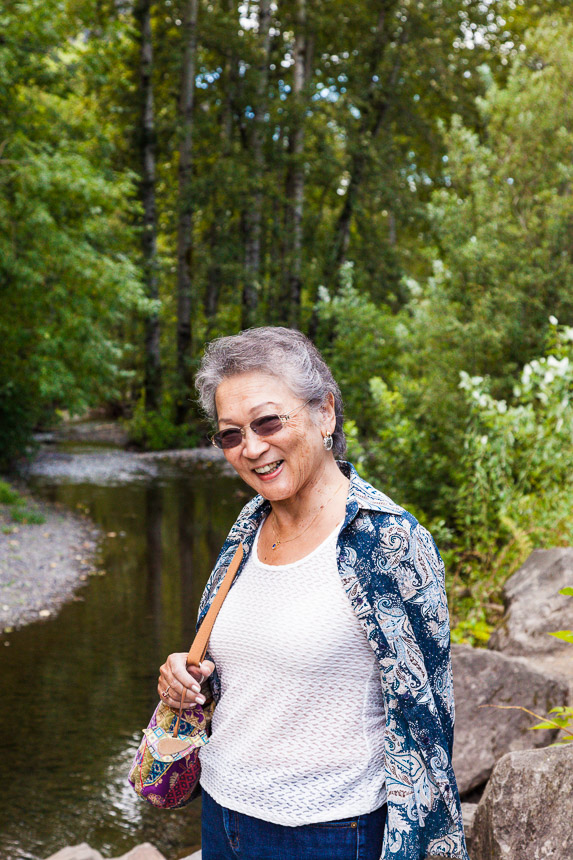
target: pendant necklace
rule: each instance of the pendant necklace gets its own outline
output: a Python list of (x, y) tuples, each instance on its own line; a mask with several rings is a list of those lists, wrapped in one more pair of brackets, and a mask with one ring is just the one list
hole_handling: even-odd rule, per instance
[(338, 486), (334, 494), (325, 502), (320, 506), (317, 512), (311, 521), (303, 530), (293, 537), (285, 540), (280, 539), (278, 536), (278, 532), (276, 526), (276, 515), (273, 509), (273, 519), (271, 523), (275, 537), (275, 541), (272, 545), (272, 550), (276, 550), (281, 545), (295, 540), (302, 536), (312, 525), (326, 505), (332, 501), (340, 489), (344, 486), (344, 482)]

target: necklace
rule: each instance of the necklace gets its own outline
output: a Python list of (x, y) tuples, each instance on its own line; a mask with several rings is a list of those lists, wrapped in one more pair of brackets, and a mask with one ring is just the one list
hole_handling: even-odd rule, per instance
[(300, 537), (310, 528), (326, 505), (332, 501), (340, 489), (345, 485), (343, 481), (337, 488), (334, 494), (325, 502), (320, 506), (317, 512), (311, 521), (303, 530), (293, 537), (282, 541), (278, 536), (278, 532), (276, 526), (276, 515), (273, 509), (273, 515), (272, 526), (275, 537), (275, 541), (272, 545), (272, 550), (276, 550), (279, 546), (279, 545), (294, 541)]

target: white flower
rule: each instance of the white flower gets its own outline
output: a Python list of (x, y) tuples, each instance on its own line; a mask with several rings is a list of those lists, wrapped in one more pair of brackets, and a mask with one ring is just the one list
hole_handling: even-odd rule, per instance
[(549, 321), (551, 325), (556, 326), (558, 325), (558, 320), (554, 315), (550, 315), (549, 317)]
[(486, 435), (482, 435), (480, 439), (481, 444), (484, 446), (487, 444), (488, 440), (488, 436)]

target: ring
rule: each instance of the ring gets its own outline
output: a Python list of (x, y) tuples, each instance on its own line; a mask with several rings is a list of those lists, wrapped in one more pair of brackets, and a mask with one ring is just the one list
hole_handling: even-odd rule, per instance
[(170, 683), (162, 693), (161, 692), (162, 697), (165, 697), (165, 699), (168, 695), (169, 690), (171, 686), (171, 684)]

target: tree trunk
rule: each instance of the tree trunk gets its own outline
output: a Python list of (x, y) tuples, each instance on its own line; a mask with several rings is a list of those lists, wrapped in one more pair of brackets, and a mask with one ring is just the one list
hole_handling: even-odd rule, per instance
[(184, 11), (183, 29), (184, 49), (179, 107), (180, 131), (178, 180), (179, 209), (178, 214), (177, 259), (177, 365), (178, 386), (175, 419), (177, 424), (183, 424), (188, 415), (191, 387), (191, 334), (192, 272), (192, 227), (193, 209), (191, 192), (193, 113), (195, 88), (198, 0), (187, 0)]
[(264, 178), (264, 155), (263, 151), (264, 123), (267, 101), (270, 43), (270, 0), (259, 0), (258, 33), (258, 46), (259, 60), (257, 64), (256, 100), (250, 146), (253, 167), (251, 175), (251, 183), (252, 193), (243, 217), (245, 244), (245, 267), (242, 303), (242, 327), (246, 328), (255, 324), (260, 288), (261, 232), (263, 197), (262, 185)]
[(286, 191), (287, 201), (285, 214), (286, 276), (283, 288), (282, 314), (285, 322), (293, 328), (299, 328), (302, 284), (301, 276), (302, 254), (302, 229), (304, 198), (304, 168), (303, 159), (304, 137), (304, 101), (302, 96), (307, 80), (307, 72), (310, 66), (307, 48), (306, 19), (306, 9), (305, 0), (297, 0), (292, 99), (293, 107), (288, 153), (289, 157), (286, 180)]
[[(152, 74), (153, 70), (153, 47), (150, 10), (151, 0), (139, 0), (134, 11), (139, 30), (140, 46), (140, 91), (141, 107), (140, 146), (141, 170), (140, 197), (143, 209), (143, 225), (142, 242), (143, 272), (146, 295), (156, 301), (159, 297), (157, 270), (157, 226), (155, 188), (155, 178), (156, 146), (154, 120), (154, 104)], [(145, 319), (144, 387), (146, 411), (157, 410), (160, 400), (161, 387), (160, 324), (158, 311), (152, 311)]]
[[(226, 223), (228, 219), (225, 206), (224, 191), (221, 195), (221, 183), (217, 182), (213, 190), (213, 217), (209, 233), (209, 263), (207, 271), (207, 280), (204, 301), (204, 307), (207, 324), (207, 339), (212, 336), (213, 329), (223, 283), (223, 271), (221, 263), (222, 247), (227, 242)], [(233, 97), (238, 76), (236, 52), (233, 48), (230, 54), (225, 56), (222, 75), (224, 98), (222, 109), (220, 137), (223, 163), (231, 156), (233, 125)], [(223, 0), (223, 8), (227, 16), (231, 17), (233, 9), (232, 0)], [(236, 27), (240, 26), (237, 20)]]

